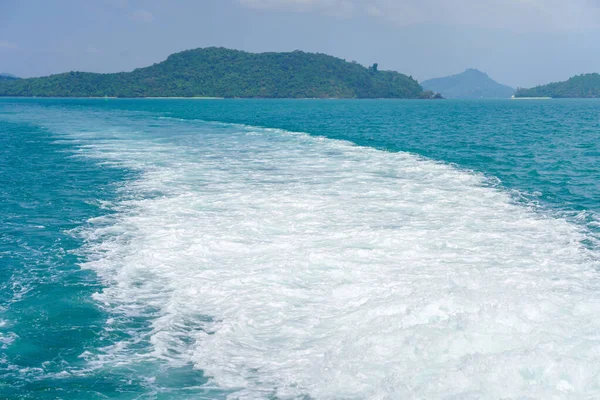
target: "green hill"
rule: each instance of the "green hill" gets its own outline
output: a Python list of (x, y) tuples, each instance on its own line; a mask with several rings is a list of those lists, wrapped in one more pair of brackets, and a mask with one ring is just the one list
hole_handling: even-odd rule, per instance
[(541, 97), (564, 98), (600, 98), (600, 74), (596, 73), (590, 73), (575, 76), (563, 82), (556, 82), (545, 85), (538, 86), (530, 89), (518, 88), (515, 97)]
[(11, 74), (5, 73), (0, 73), (0, 81), (5, 81), (21, 79), (16, 76)]
[(212, 97), (272, 98), (430, 98), (432, 94), (424, 91), (415, 79), (399, 73), (390, 71), (379, 71), (376, 64), (369, 68), (327, 55), (297, 51), (286, 53), (265, 53), (257, 54), (221, 48), (205, 48), (185, 51), (170, 55), (165, 61), (129, 72), (107, 74), (72, 72), (43, 77), (0, 82), (0, 96), (79, 97), (100, 97), (104, 96), (127, 97)]
[(481, 98), (510, 98), (514, 92), (513, 88), (500, 84), (493, 80), (485, 73), (475, 69), (468, 69), (462, 73), (446, 77), (433, 79), (422, 82), (423, 88), (437, 92), (448, 98), (478, 99)]

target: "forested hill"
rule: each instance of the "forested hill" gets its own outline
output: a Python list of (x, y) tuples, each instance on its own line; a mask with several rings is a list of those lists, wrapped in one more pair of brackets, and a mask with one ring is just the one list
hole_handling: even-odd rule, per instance
[(165, 61), (129, 72), (107, 74), (72, 72), (44, 77), (0, 82), (0, 96), (79, 97), (227, 97), (256, 98), (432, 98), (432, 93), (424, 92), (418, 82), (411, 77), (393, 71), (379, 71), (376, 64), (369, 68), (327, 55), (297, 51), (286, 53), (266, 53), (256, 54), (222, 48), (206, 48), (185, 51), (170, 55)]
[(500, 84), (490, 78), (487, 74), (476, 69), (468, 69), (462, 73), (446, 77), (433, 79), (422, 82), (422, 86), (427, 89), (437, 92), (448, 98), (475, 99), (486, 98), (484, 99), (505, 98), (509, 98), (514, 94), (514, 89), (508, 86)]
[(515, 97), (541, 97), (564, 98), (600, 98), (600, 74), (596, 73), (589, 73), (575, 76), (563, 82), (556, 82), (545, 85), (539, 86), (529, 89), (520, 88), (516, 90)]
[(19, 78), (11, 74), (4, 73), (0, 73), (0, 81), (16, 80), (19, 79)]

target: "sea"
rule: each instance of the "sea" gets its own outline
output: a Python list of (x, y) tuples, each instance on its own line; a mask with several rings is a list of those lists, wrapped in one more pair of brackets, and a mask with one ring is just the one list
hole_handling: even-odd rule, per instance
[(0, 99), (0, 399), (600, 399), (600, 101), (596, 100), (246, 100), (102, 99)]

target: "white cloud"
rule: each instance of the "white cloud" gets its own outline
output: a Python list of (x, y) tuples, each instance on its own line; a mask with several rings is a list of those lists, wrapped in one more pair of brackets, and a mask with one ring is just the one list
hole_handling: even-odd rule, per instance
[(401, 25), (409, 25), (425, 23), (430, 24), (473, 26), (514, 30), (580, 30), (600, 29), (600, 0), (594, 0), (465, 0), (237, 0), (243, 5), (256, 8), (306, 12), (314, 12), (322, 14), (354, 16), (361, 14), (383, 19)]
[(95, 47), (89, 47), (86, 49), (86, 53), (93, 55), (98, 55), (102, 54), (102, 50), (99, 49)]
[(18, 45), (16, 43), (5, 40), (0, 40), (0, 50), (13, 50), (18, 49)]
[(150, 12), (146, 10), (141, 9), (136, 11), (131, 15), (131, 18), (135, 21), (143, 23), (149, 23), (153, 22), (154, 18), (153, 14)]
[(240, 3), (248, 7), (264, 9), (273, 9), (286, 11), (309, 12), (315, 12), (326, 15), (347, 17), (354, 14), (356, 0), (239, 0)]
[(106, 0), (108, 4), (117, 8), (124, 9), (126, 9), (127, 8), (129, 4), (128, 0)]
[(383, 15), (383, 13), (381, 9), (374, 5), (370, 4), (366, 6), (365, 5), (365, 10), (368, 15), (375, 17), (382, 17)]

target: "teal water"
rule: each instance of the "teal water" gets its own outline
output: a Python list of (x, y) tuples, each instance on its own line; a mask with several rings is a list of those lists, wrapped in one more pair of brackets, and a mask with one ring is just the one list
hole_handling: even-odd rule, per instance
[(600, 396), (600, 316), (599, 238), (600, 232), (600, 102), (589, 100), (511, 101), (143, 100), (0, 99), (0, 398), (405, 398), (409, 396), (425, 398), (575, 398)]

